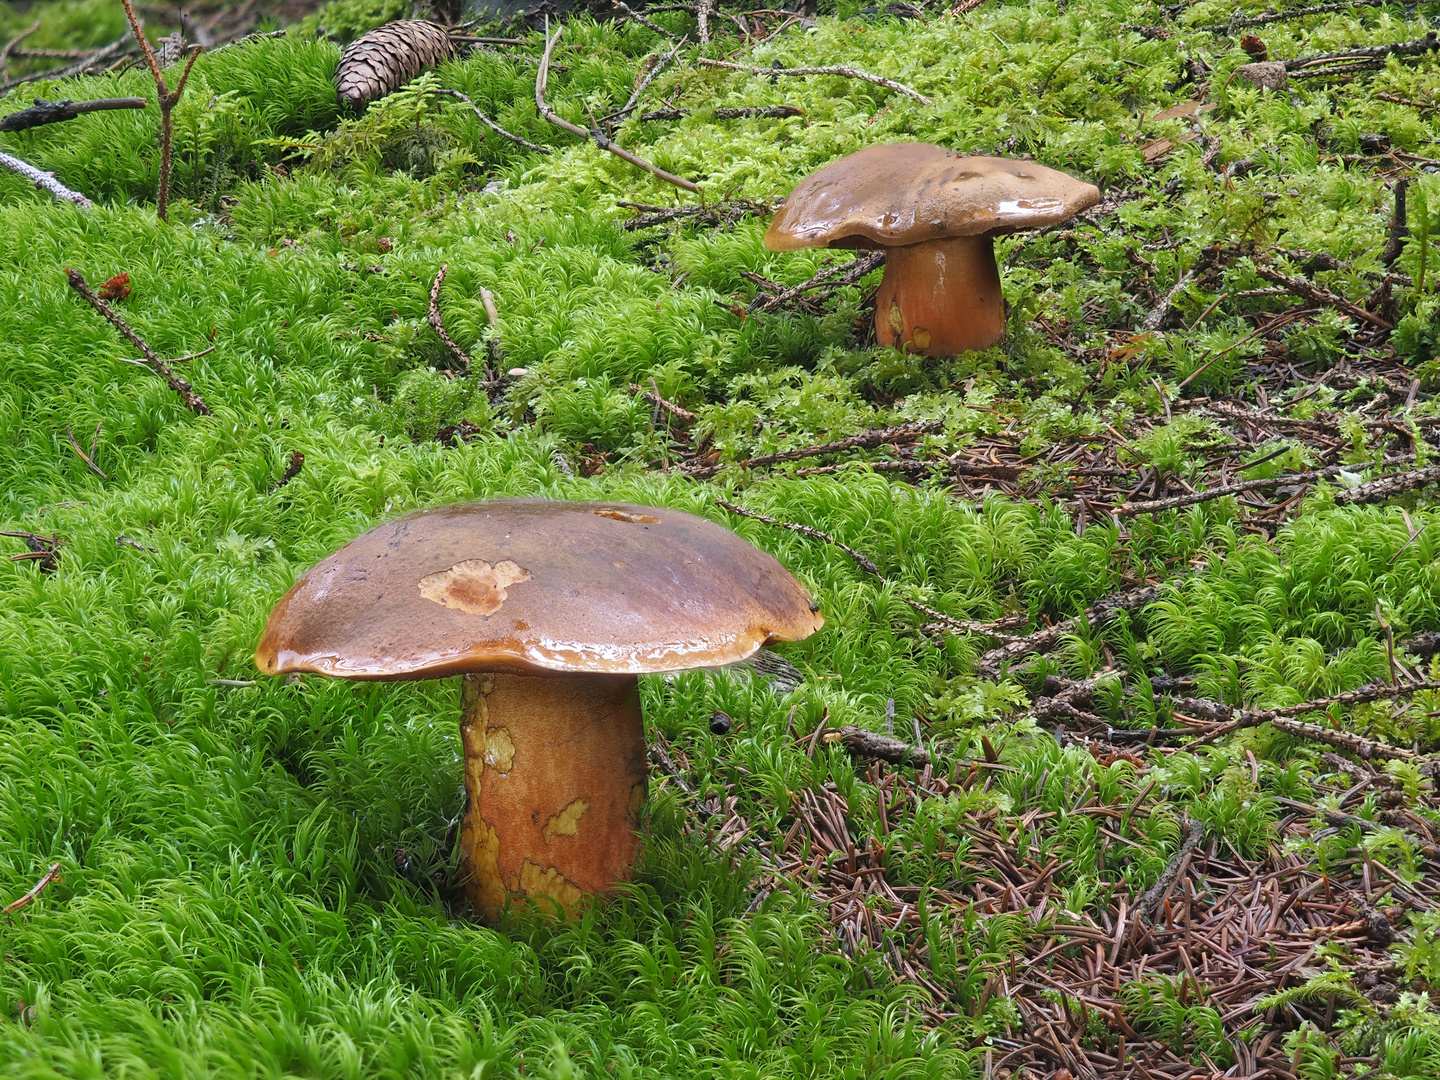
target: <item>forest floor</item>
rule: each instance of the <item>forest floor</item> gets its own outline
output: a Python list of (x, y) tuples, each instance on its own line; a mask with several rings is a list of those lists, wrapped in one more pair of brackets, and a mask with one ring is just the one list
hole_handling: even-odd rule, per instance
[[(336, 104), (340, 46), (409, 6), (378, 0), (284, 7), (141, 8), (152, 29), (205, 43), (175, 110), (169, 221), (157, 221), (158, 110), (118, 1), (0, 7), (0, 115), (47, 100), (149, 95), (151, 104), (0, 135), (0, 146), (96, 202), (88, 211), (0, 175), (0, 1076), (8, 1077), (963, 1077), (1037, 1080), (1440, 1076), (1440, 513), (1439, 327), (1440, 4), (1333, 3), (1269, 13), (1258, 3), (1061, 0), (822, 6), (818, 18), (738, 5), (670, 5), (569, 17), (549, 65), (548, 104), (700, 190), (683, 190), (545, 122), (534, 101), (544, 30), (525, 21), (467, 28), (459, 55), (358, 114)], [(372, 525), (419, 506), (501, 496), (621, 500), (703, 513), (776, 555), (821, 602), (825, 629), (755, 665), (641, 680), (654, 775), (635, 884), (572, 924), (534, 918), (487, 930), (460, 907), (454, 841), (462, 800), (456, 682), (372, 684), (259, 677), (250, 658), (269, 609), (305, 568)], [(878, 270), (846, 250), (772, 254), (760, 242), (775, 204), (811, 171), (866, 145), (906, 140), (1039, 161), (1102, 186), (1101, 204), (1059, 227), (998, 239), (1009, 326), (998, 347), (937, 362), (874, 345)], [(67, 281), (67, 269), (111, 290), (110, 308), (194, 389), (190, 406)], [(1285, 65), (1286, 85), (1264, 90), (1234, 71), (1262, 54)]]

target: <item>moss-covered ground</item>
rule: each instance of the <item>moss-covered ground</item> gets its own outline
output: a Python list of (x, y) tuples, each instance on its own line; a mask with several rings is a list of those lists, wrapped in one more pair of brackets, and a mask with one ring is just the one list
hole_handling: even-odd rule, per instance
[[(60, 878), (0, 922), (0, 1077), (959, 1077), (1440, 1075), (1437, 814), (1425, 756), (1440, 748), (1436, 692), (1375, 692), (1299, 718), (1398, 749), (1360, 762), (1339, 746), (1263, 723), (1223, 735), (1201, 708), (1280, 709), (1373, 684), (1434, 679), (1423, 634), (1440, 629), (1440, 510), (1425, 491), (1344, 506), (1346, 488), (1433, 457), (1439, 209), (1440, 67), (1434, 52), (1268, 92), (1237, 78), (1241, 33), (1203, 29), (1261, 4), (1046, 0), (880, 15), (843, 0), (809, 25), (766, 14), (715, 18), (707, 55), (766, 66), (846, 64), (902, 82), (935, 104), (844, 76), (764, 77), (697, 66), (688, 43), (641, 104), (692, 110), (680, 121), (623, 120), (617, 141), (702, 187), (710, 214), (627, 230), (640, 205), (700, 207), (696, 199), (544, 123), (532, 102), (540, 33), (451, 61), (358, 116), (339, 113), (332, 81), (341, 40), (402, 11), (346, 0), (291, 31), (201, 54), (178, 110), (171, 221), (156, 221), (157, 110), (100, 113), (2, 138), (5, 147), (98, 201), (88, 214), (0, 173), (0, 526), (56, 542), (58, 556), (0, 561), (0, 908), (60, 866)], [(636, 883), (571, 926), (539, 919), (485, 930), (456, 907), (454, 833), (461, 802), (456, 683), (364, 684), (259, 678), (250, 657), (269, 608), (306, 567), (370, 526), (417, 506), (503, 495), (629, 500), (710, 515), (776, 555), (820, 598), (826, 629), (780, 651), (804, 678), (791, 694), (742, 671), (643, 679), (647, 725), (694, 793), (657, 773)], [(850, 252), (767, 253), (766, 209), (813, 169), (867, 144), (908, 139), (1038, 160), (1103, 185), (1107, 202), (1070, 226), (999, 241), (1011, 327), (1001, 346), (946, 362), (875, 349), (865, 302), (879, 275), (765, 315), (745, 310), (763, 284), (796, 285)], [(645, 60), (671, 43), (638, 23), (570, 20), (550, 74), (549, 101), (583, 127), (624, 106)], [(1440, 4), (1357, 6), (1248, 28), (1278, 60), (1425, 37)], [(116, 309), (166, 358), (209, 352), (181, 365), (215, 415), (197, 417), (66, 284), (65, 268), (133, 285)], [(42, 17), (35, 48), (100, 46), (124, 30), (117, 4), (67, 1), (0, 13), (6, 41)], [(1142, 604), (1064, 634), (1041, 656), (987, 657), (986, 650), (1148, 583)], [(50, 98), (155, 93), (143, 68), (13, 88), (0, 113)], [(925, 770), (852, 756), (841, 728), (883, 729), (890, 702), (896, 735), (936, 748)], [(766, 467), (737, 462), (924, 420), (923, 436)], [(1122, 503), (1270, 477), (1276, 486), (1156, 513), (1111, 514)], [(833, 544), (722, 510), (715, 499), (823, 531), (874, 560), (879, 578)], [(427, 322), (431, 283), (444, 263), (443, 325), (476, 362), (464, 371)], [(1382, 262), (1399, 179), (1409, 179), (1409, 240), (1392, 266)], [(546, 156), (504, 141), (438, 88), (454, 88)], [(715, 119), (714, 108), (782, 104), (804, 110), (791, 118)], [(989, 635), (939, 627), (908, 600), (969, 622), (1005, 621)], [(678, 9), (653, 18), (694, 42), (695, 19)], [(697, 414), (691, 422), (656, 407), (633, 384)], [(1299, 296), (1263, 271), (1322, 287)], [(1152, 119), (1191, 100), (1214, 109)]]

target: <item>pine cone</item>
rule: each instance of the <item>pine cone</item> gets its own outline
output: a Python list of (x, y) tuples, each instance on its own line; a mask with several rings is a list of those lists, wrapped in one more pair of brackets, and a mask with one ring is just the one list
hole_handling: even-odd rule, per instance
[(447, 31), (439, 25), (423, 20), (402, 20), (389, 23), (362, 36), (344, 49), (336, 72), (337, 88), (342, 104), (359, 105), (392, 92), (421, 73), (453, 55), (453, 46)]

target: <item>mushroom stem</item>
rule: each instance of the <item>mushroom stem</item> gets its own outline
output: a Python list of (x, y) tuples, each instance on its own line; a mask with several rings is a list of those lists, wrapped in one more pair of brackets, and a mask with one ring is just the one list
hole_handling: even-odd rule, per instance
[(1005, 317), (1001, 285), (990, 236), (981, 235), (932, 240), (917, 244), (887, 249), (886, 269), (877, 295), (876, 326), (878, 343), (931, 357), (945, 357), (989, 347), (1004, 335)]
[(494, 923), (509, 905), (545, 897), (571, 918), (578, 914), (586, 895), (606, 893), (630, 877), (639, 846), (638, 813), (646, 795), (647, 767), (638, 682), (633, 674), (541, 677), (485, 673), (463, 677), (461, 729), (467, 799), (460, 843), (466, 877), (466, 896), (483, 919)]

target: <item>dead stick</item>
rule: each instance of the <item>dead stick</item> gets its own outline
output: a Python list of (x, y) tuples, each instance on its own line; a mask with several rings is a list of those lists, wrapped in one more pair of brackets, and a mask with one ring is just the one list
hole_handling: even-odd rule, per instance
[(650, 173), (663, 181), (693, 192), (699, 192), (698, 186), (690, 181), (670, 173), (642, 159), (619, 146), (598, 130), (586, 130), (563, 119), (544, 100), (551, 58), (555, 45), (561, 37), (564, 27), (558, 26), (552, 39), (548, 34), (548, 21), (547, 17), (547, 42), (537, 74), (535, 89), (535, 99), (537, 110), (551, 124), (580, 137), (591, 140), (600, 148)]
[(47, 873), (24, 895), (0, 910), (0, 915), (9, 915), (22, 908), (38, 898), (45, 889), (53, 883), (62, 882), (61, 869), (62, 864), (57, 862), (50, 865)]
[(1335, 500), (1337, 505), (1355, 505), (1379, 502), (1397, 495), (1440, 481), (1440, 466), (1429, 466), (1374, 479), (1337, 494)]
[[(732, 108), (716, 108), (712, 115), (715, 120), (752, 118), (785, 118), (805, 115), (803, 109), (792, 105), (742, 107)], [(642, 114), (639, 119), (645, 122), (683, 119), (691, 115), (691, 110), (671, 107), (654, 110)]]
[(748, 309), (753, 313), (768, 313), (779, 309), (799, 298), (803, 293), (828, 283), (831, 290), (852, 284), (884, 263), (886, 257), (883, 250), (862, 255), (851, 262), (825, 268), (806, 281), (761, 300), (758, 296)]
[(858, 755), (883, 760), (895, 765), (912, 765), (922, 768), (936, 763), (929, 750), (922, 746), (912, 745), (891, 736), (866, 730), (854, 725), (848, 725), (839, 730), (840, 739), (851, 752)]
[[(92, 455), (87, 455), (75, 439), (73, 433), (73, 428), (67, 424), (67, 437), (72, 450), (77, 454), (90, 470), (102, 479), (108, 479), (107, 475), (100, 469), (93, 459)], [(96, 437), (97, 441), (102, 426), (97, 424)], [(92, 443), (92, 454), (94, 447)]]
[(446, 331), (443, 325), (439, 304), (440, 289), (448, 271), (448, 264), (442, 264), (434, 280), (430, 293), (428, 319), (437, 334), (452, 353), (461, 363), (462, 369), (468, 371), (472, 363), (471, 359)]
[[(174, 364), (185, 363), (208, 355), (217, 349), (219, 345), (213, 345), (201, 351), (172, 359), (166, 359), (166, 364)], [(143, 359), (127, 358), (121, 357), (122, 362), (134, 364), (141, 366), (148, 366), (148, 362)]]
[(42, 20), (37, 19), (30, 27), (9, 41), (0, 51), (0, 79), (9, 80), (9, 61), (13, 51), (23, 40), (38, 31), (42, 24)]
[(1202, 822), (1190, 820), (1185, 825), (1183, 842), (1155, 883), (1142, 897), (1136, 910), (1152, 922), (1158, 909), (1173, 887), (1183, 864), (1200, 844), (1205, 831)]
[[(922, 435), (941, 431), (944, 421), (934, 420), (909, 423), (882, 429), (876, 429), (840, 440), (743, 460), (735, 464), (740, 468), (754, 468), (854, 449), (866, 449), (894, 442), (911, 441)], [(699, 478), (706, 478), (719, 472), (720, 466), (705, 466), (694, 470), (692, 474)]]
[(697, 418), (696, 414), (666, 399), (651, 391), (645, 390), (639, 385), (631, 383), (629, 387), (632, 396), (642, 395), (653, 404), (686, 423), (692, 422)]
[(1424, 38), (1411, 41), (1371, 46), (1320, 54), (1283, 61), (1286, 68), (1291, 72), (1315, 64), (1364, 59), (1381, 60), (1391, 55), (1404, 56), (1422, 55), (1440, 49), (1440, 38), (1434, 30)]
[(1029, 653), (1043, 653), (1054, 647), (1062, 636), (1077, 629), (1082, 625), (1093, 625), (1117, 611), (1130, 611), (1150, 603), (1158, 591), (1157, 586), (1145, 585), (1105, 597), (1081, 614), (1026, 636), (1009, 642), (989, 651), (980, 658), (977, 666), (982, 670), (993, 670), (1002, 663), (1015, 660)]
[(69, 202), (84, 210), (94, 210), (94, 203), (86, 196), (70, 189), (55, 179), (53, 174), (44, 171), (15, 156), (0, 151), (0, 166), (18, 174), (32, 182), (36, 187), (47, 191), (58, 200)]
[(113, 42), (90, 53), (82, 59), (66, 66), (7, 80), (0, 87), (0, 93), (20, 85), (35, 81), (64, 79), (83, 72), (88, 68), (107, 60), (123, 50), (130, 38), (130, 34), (126, 33)]
[(927, 106), (933, 106), (933, 100), (898, 82), (847, 66), (839, 65), (830, 66), (778, 68), (762, 67), (700, 57), (697, 62), (705, 66), (722, 68), (772, 76), (834, 75), (861, 80), (899, 92)]
[(1113, 508), (1112, 513), (1123, 517), (1154, 513), (1190, 506), (1244, 492), (1291, 483), (1306, 484), (1338, 474), (1344, 466), (1333, 466), (1321, 469), (1238, 482), (1226, 486), (1163, 499), (1138, 502), (1127, 502)]
[(132, 30), (155, 82), (161, 115), (161, 161), (157, 197), (157, 217), (163, 221), (167, 219), (170, 181), (173, 156), (173, 109), (180, 99), (195, 61), (204, 46), (191, 45), (189, 57), (175, 90), (171, 92), (130, 0), (121, 0)]
[[(784, 528), (835, 546), (850, 556), (861, 568), (888, 584), (889, 580), (869, 557), (820, 530), (806, 525), (779, 520), (742, 507), (717, 497), (715, 503), (728, 511), (774, 526)], [(907, 598), (902, 598), (909, 606), (939, 622), (953, 633), (963, 632), (1005, 638), (986, 623), (958, 619), (944, 614), (921, 602)]]
[(1257, 275), (1285, 288), (1294, 295), (1318, 304), (1333, 307), (1353, 317), (1386, 330), (1393, 329), (1393, 324), (1342, 296), (1318, 284), (1289, 276), (1269, 267), (1257, 264), (1254, 269)]
[(1344, 11), (1359, 7), (1378, 7), (1393, 3), (1395, 0), (1345, 0), (1345, 2), (1323, 4), (1274, 13), (1244, 18), (1239, 17), (1238, 8), (1235, 16), (1229, 22), (1205, 25), (1193, 28), (1196, 32), (1205, 32), (1217, 34), (1231, 33), (1238, 29), (1256, 26), (1315, 15)]
[(194, 390), (190, 383), (178, 376), (162, 358), (140, 337), (110, 305), (98, 297), (80, 272), (67, 268), (66, 272), (69, 285), (86, 300), (94, 310), (109, 322), (139, 350), (150, 368), (166, 380), (168, 385), (177, 393), (188, 408), (197, 415), (209, 416), (213, 414), (203, 400)]
[(676, 34), (632, 9), (621, 0), (612, 0), (614, 6), (621, 14), (656, 33), (673, 40), (679, 41), (681, 36)]
[(515, 144), (527, 149), (546, 155), (553, 153), (550, 148), (533, 143), (508, 131), (493, 121), (480, 110), (468, 96), (457, 90), (442, 88), (434, 91), (435, 93), (450, 96), (468, 104), (478, 119), (492, 131)]
[(43, 125), (71, 120), (81, 115), (98, 111), (144, 109), (148, 103), (145, 97), (99, 99), (79, 102), (68, 100), (53, 102), (37, 99), (32, 107), (12, 113), (0, 119), (0, 132), (20, 131)]

